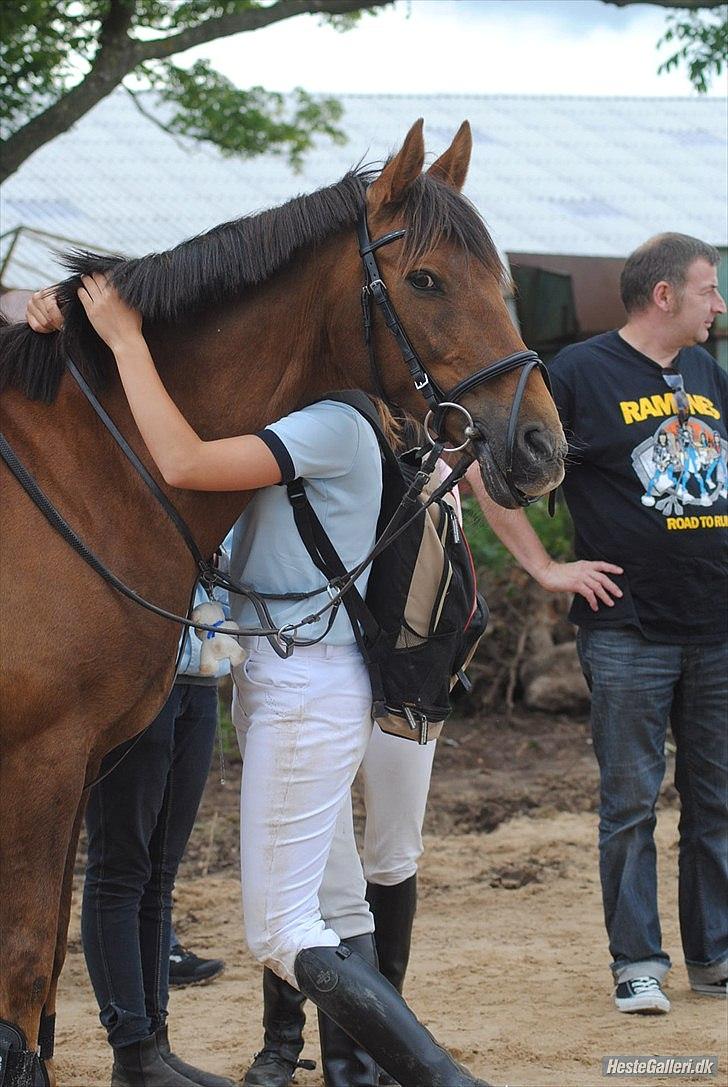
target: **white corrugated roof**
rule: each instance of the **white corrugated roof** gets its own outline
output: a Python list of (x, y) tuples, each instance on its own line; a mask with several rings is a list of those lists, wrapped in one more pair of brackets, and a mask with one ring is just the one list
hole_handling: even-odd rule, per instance
[[(341, 148), (321, 139), (297, 176), (280, 156), (268, 155), (246, 161), (223, 157), (214, 147), (168, 134), (139, 111), (130, 97), (120, 88), (88, 113), (71, 129), (34, 154), (2, 187), (2, 233), (22, 226), (96, 247), (135, 255), (166, 248), (216, 223), (267, 207), (336, 180), (355, 162), (379, 160), (398, 147), (412, 121), (423, 115), (428, 148), (434, 157), (446, 147), (463, 118), (472, 122), (475, 146), (466, 192), (480, 209), (502, 251), (623, 257), (650, 235), (667, 229), (684, 232), (718, 245), (726, 245), (726, 104), (717, 98), (585, 98), (513, 96), (340, 96), (346, 112), (341, 123), (350, 140)], [(20, 236), (3, 278), (4, 284), (33, 286), (60, 274), (47, 255), (53, 240)], [(0, 248), (0, 259), (7, 252), (7, 237)]]

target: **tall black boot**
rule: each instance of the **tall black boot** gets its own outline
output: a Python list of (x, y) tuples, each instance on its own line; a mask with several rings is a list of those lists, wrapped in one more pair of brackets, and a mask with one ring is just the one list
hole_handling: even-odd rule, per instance
[(29, 1050), (24, 1032), (19, 1026), (6, 1020), (0, 1019), (0, 1087), (42, 1087), (49, 1082), (40, 1058), (34, 1048)]
[[(379, 1081), (379, 1070), (375, 1061), (362, 1047), (331, 1018), (319, 1008), (318, 1017), (324, 1080), (326, 1087), (377, 1087)], [(373, 934), (364, 934), (344, 940), (346, 946), (357, 952), (368, 963), (377, 969), (377, 956)]]
[(157, 1048), (160, 1056), (166, 1065), (185, 1076), (200, 1087), (235, 1087), (234, 1083), (229, 1079), (197, 1068), (184, 1061), (171, 1051), (168, 1035), (168, 1029), (165, 1024), (156, 1031)]
[(158, 1051), (156, 1034), (153, 1034), (135, 1043), (114, 1048), (114, 1061), (112, 1070), (111, 1087), (195, 1087), (194, 1081), (167, 1065)]
[(375, 969), (358, 954), (343, 944), (338, 947), (318, 947), (301, 950), (296, 959), (294, 969), (300, 989), (353, 1038), (403, 1087), (489, 1087), (485, 1082), (473, 1076), (447, 1053), (416, 1018), (394, 987)]
[(416, 874), (394, 886), (367, 883), (366, 897), (375, 921), (375, 936), (379, 970), (401, 994), (409, 960), (413, 925), (417, 902), (417, 875)]
[(38, 1049), (40, 1061), (40, 1076), (36, 1078), (36, 1083), (44, 1087), (49, 1087), (50, 1079), (46, 1066), (46, 1062), (52, 1060), (54, 1053), (56, 1014), (48, 1014), (44, 1008), (41, 1013), (38, 1036)]
[(305, 1016), (303, 1009), (306, 997), (266, 967), (263, 973), (264, 1011), (263, 1015), (264, 1037), (264, 1047), (256, 1056), (243, 1081), (243, 1087), (288, 1087), (297, 1068), (314, 1069), (316, 1063), (306, 1060), (300, 1061), (299, 1056), (304, 1044), (303, 1035)]
[[(417, 902), (417, 873), (396, 885), (388, 886), (372, 883), (367, 884), (366, 897), (375, 921), (375, 938), (380, 971), (401, 995), (410, 954), (412, 931)], [(379, 1079), (379, 1087), (396, 1087), (396, 1082), (387, 1072), (381, 1071)]]

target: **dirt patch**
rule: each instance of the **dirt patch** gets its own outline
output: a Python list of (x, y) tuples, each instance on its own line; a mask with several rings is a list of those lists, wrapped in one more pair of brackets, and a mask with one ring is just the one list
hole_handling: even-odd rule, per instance
[[(596, 769), (585, 721), (526, 714), (488, 715), (453, 720), (439, 746), (426, 825), (426, 850), (421, 869), (421, 895), (406, 996), (424, 1022), (474, 1072), (496, 1083), (534, 1087), (596, 1087), (608, 1081), (601, 1076), (601, 1058), (608, 1054), (719, 1054), (722, 1072), (714, 1078), (686, 1077), (680, 1082), (722, 1084), (726, 1082), (725, 1004), (691, 994), (680, 958), (676, 895), (676, 807), (673, 786), (663, 789), (657, 834), (664, 941), (676, 963), (666, 986), (674, 1008), (668, 1017), (622, 1016), (613, 1009), (599, 888), (596, 846)], [(243, 945), (238, 877), (238, 763), (229, 759), (225, 786), (214, 768), (178, 883), (176, 919), (181, 938), (200, 954), (224, 957), (226, 973), (208, 987), (172, 992), (170, 1030), (179, 1054), (205, 1068), (239, 1079), (261, 1041), (260, 972)], [(57, 1055), (61, 1087), (100, 1087), (109, 1083), (110, 1060), (78, 942), (80, 878), (76, 891), (69, 955), (61, 986)], [(319, 1060), (315, 1015), (310, 1012), (305, 1055)], [(297, 1075), (300, 1087), (324, 1087), (320, 1069)], [(668, 1087), (675, 1078), (648, 1076), (630, 1078), (630, 1083)]]

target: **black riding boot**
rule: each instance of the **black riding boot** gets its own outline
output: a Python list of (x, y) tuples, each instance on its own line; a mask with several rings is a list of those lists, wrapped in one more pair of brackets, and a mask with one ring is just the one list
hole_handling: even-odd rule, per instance
[[(367, 885), (366, 897), (375, 921), (375, 939), (380, 971), (401, 995), (410, 954), (412, 930), (417, 902), (417, 873), (396, 885), (388, 886), (371, 883)], [(379, 1087), (396, 1087), (396, 1082), (387, 1072), (380, 1072)]]
[(266, 967), (263, 973), (264, 1011), (263, 1015), (264, 1037), (264, 1047), (256, 1056), (243, 1081), (243, 1087), (289, 1087), (297, 1067), (313, 1069), (316, 1063), (309, 1061), (299, 1061), (299, 1055), (303, 1047), (303, 1029), (305, 1022), (303, 1007), (306, 997)]
[(114, 1061), (112, 1070), (111, 1087), (196, 1087), (195, 1081), (167, 1065), (158, 1050), (156, 1034), (152, 1034), (138, 1042), (128, 1045), (114, 1048)]
[(156, 1036), (158, 1052), (165, 1064), (175, 1071), (181, 1074), (200, 1087), (235, 1087), (234, 1083), (229, 1079), (197, 1068), (182, 1060), (171, 1051), (168, 1035), (168, 1029), (166, 1025), (156, 1030)]
[(485, 1082), (473, 1076), (447, 1053), (416, 1018), (394, 987), (375, 969), (343, 943), (338, 947), (318, 947), (301, 950), (296, 958), (295, 973), (300, 989), (345, 1030), (403, 1087), (489, 1087)]
[(40, 1058), (35, 1049), (29, 1050), (24, 1032), (20, 1027), (6, 1020), (0, 1019), (0, 1087), (42, 1087), (49, 1082)]
[[(373, 1058), (323, 1011), (319, 1008), (318, 1017), (324, 1080), (326, 1087), (377, 1087), (379, 1080), (379, 1069)], [(344, 943), (358, 954), (376, 969), (377, 960), (373, 934), (366, 934), (346, 939)]]
[(401, 994), (410, 955), (412, 930), (417, 904), (417, 874), (398, 884), (390, 886), (368, 883), (366, 897), (375, 921), (375, 936), (379, 970)]
[(41, 1013), (38, 1036), (38, 1049), (40, 1060), (40, 1075), (36, 1077), (36, 1084), (42, 1087), (49, 1087), (50, 1079), (45, 1063), (54, 1057), (54, 1048), (56, 1013), (48, 1014), (44, 1008)]

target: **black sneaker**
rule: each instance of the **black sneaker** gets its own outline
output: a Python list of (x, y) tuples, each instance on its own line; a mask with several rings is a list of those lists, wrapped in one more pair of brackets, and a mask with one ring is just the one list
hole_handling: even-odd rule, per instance
[(615, 992), (615, 1005), (620, 1012), (650, 1014), (663, 1014), (670, 1011), (670, 1003), (658, 980), (651, 976), (645, 976), (618, 983)]
[(224, 962), (219, 959), (204, 959), (187, 950), (179, 944), (174, 944), (171, 949), (169, 960), (169, 987), (182, 987), (206, 983), (218, 976), (224, 971)]

